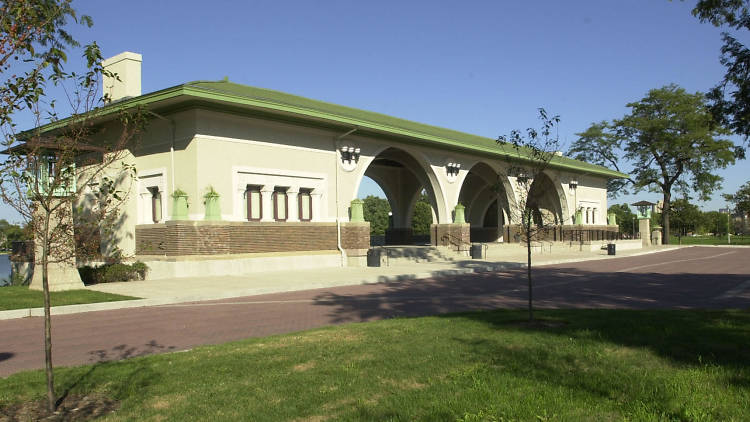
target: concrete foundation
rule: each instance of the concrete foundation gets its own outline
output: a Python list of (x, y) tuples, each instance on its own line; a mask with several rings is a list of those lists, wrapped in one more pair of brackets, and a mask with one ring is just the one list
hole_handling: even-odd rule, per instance
[[(85, 287), (81, 279), (77, 268), (75, 264), (63, 263), (48, 263), (48, 282), (50, 291), (60, 291), (78, 289), (82, 289)], [(36, 262), (34, 269), (29, 289), (36, 290), (43, 290), (42, 271), (42, 265)]]
[[(337, 252), (324, 251), (326, 252), (257, 254), (196, 256), (168, 257), (156, 257), (140, 256), (136, 258), (150, 267), (145, 280), (152, 280), (172, 278), (222, 276), (232, 276), (262, 272), (285, 270), (299, 270), (332, 267), (341, 267), (341, 255)], [(347, 260), (354, 264), (359, 264), (363, 258), (359, 256), (347, 256)], [(366, 255), (363, 261), (366, 265)]]
[(650, 225), (650, 218), (639, 218), (639, 232), (642, 242), (643, 247), (651, 246), (651, 241), (650, 234), (651, 236)]

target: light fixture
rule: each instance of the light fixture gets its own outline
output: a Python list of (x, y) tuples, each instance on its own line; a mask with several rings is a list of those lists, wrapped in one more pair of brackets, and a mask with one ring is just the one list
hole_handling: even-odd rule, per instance
[(343, 162), (347, 163), (358, 162), (360, 155), (360, 148), (351, 146), (344, 146), (340, 148), (341, 156)]
[(578, 185), (578, 181), (574, 179), (573, 179), (569, 181), (569, 188), (572, 189), (576, 189)]
[(462, 164), (453, 162), (450, 162), (446, 164), (446, 171), (448, 176), (457, 176), (460, 170), (461, 165)]

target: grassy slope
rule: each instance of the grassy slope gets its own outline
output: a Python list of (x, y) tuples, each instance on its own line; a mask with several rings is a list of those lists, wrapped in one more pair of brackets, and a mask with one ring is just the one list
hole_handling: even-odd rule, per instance
[[(30, 290), (25, 286), (7, 286), (5, 287), (0, 287), (0, 311), (5, 310), (32, 308), (43, 307), (43, 295), (41, 291)], [(51, 292), (51, 306), (91, 303), (129, 300), (138, 298), (87, 290), (70, 290), (72, 291), (55, 292)]]
[[(354, 324), (287, 335), (241, 341), (189, 351), (61, 370), (55, 374), (60, 390), (72, 387), (72, 394), (96, 392), (122, 400), (122, 407), (104, 420), (437, 420), (485, 421), (534, 420), (672, 420), (719, 421), (746, 420), (750, 402), (750, 312), (564, 310), (539, 312), (540, 316), (567, 322), (559, 327), (529, 329), (515, 321), (525, 316), (521, 311), (499, 311)], [(42, 370), (0, 379), (0, 405), (41, 398), (45, 387)]]

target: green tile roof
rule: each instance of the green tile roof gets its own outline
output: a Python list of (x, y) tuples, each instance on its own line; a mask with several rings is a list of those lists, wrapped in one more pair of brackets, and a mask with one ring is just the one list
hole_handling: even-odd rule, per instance
[[(241, 99), (251, 100), (258, 105), (291, 113), (326, 119), (366, 129), (372, 129), (423, 140), (455, 148), (478, 151), (492, 155), (507, 157), (515, 153), (507, 148), (503, 150), (494, 139), (411, 121), (383, 114), (311, 99), (277, 91), (233, 83), (226, 81), (198, 81), (184, 84), (193, 89)], [(555, 156), (552, 163), (555, 167), (595, 174), (612, 178), (626, 177), (626, 175), (604, 167), (561, 156)]]
[[(193, 100), (206, 101), (216, 104), (250, 109), (300, 120), (308, 120), (352, 128), (357, 127), (360, 131), (384, 134), (404, 142), (417, 142), (428, 145), (472, 152), (505, 159), (520, 158), (512, 148), (503, 148), (493, 139), (398, 118), (379, 113), (357, 109), (267, 89), (252, 87), (231, 82), (225, 79), (221, 81), (195, 81), (113, 103), (93, 112), (105, 118), (121, 109), (141, 105), (156, 109), (167, 103), (173, 105)], [(626, 175), (608, 168), (561, 156), (555, 156), (550, 164), (556, 168), (611, 178), (628, 177)], [(51, 130), (66, 125), (66, 119), (46, 126), (41, 130)]]

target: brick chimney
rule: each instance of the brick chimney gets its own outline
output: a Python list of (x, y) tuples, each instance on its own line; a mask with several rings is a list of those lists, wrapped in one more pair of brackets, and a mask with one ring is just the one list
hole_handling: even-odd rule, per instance
[(141, 71), (142, 55), (135, 53), (126, 51), (115, 56), (104, 60), (102, 63), (104, 69), (115, 74), (114, 77), (103, 76), (103, 90), (104, 94), (108, 94), (112, 102), (142, 95), (141, 94)]

